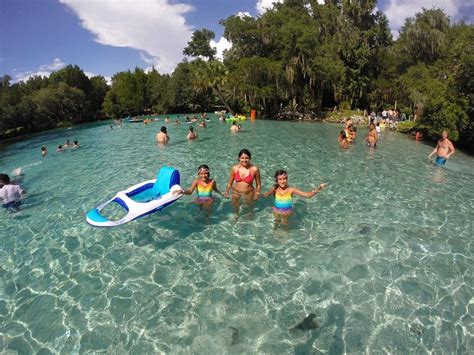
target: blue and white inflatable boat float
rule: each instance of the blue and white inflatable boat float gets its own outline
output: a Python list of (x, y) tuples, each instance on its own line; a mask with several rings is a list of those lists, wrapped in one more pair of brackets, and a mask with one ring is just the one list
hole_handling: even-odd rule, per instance
[[(168, 166), (163, 166), (160, 170), (156, 179), (149, 180), (132, 186), (126, 190), (118, 192), (112, 199), (89, 211), (86, 216), (87, 223), (97, 227), (111, 227), (121, 225), (136, 219), (161, 210), (166, 207), (172, 204), (183, 196), (182, 192), (183, 190), (180, 185), (180, 175), (178, 170)], [(108, 219), (101, 214), (101, 210), (106, 206), (113, 202), (118, 204), (126, 210), (127, 214), (121, 219), (116, 221), (112, 221)], [(178, 190), (180, 193), (173, 193)]]

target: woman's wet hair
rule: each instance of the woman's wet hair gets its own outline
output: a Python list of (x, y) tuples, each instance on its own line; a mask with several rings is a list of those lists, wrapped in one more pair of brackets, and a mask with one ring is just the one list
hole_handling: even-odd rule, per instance
[(248, 156), (250, 160), (251, 158), (251, 152), (250, 154), (249, 150), (245, 149), (243, 149), (239, 152), (238, 156), (239, 158), (244, 154)]
[(193, 132), (193, 128), (191, 125), (189, 128), (190, 133), (191, 132)]
[(165, 131), (166, 133), (167, 129), (165, 126), (162, 126), (160, 130), (160, 131), (164, 133)]

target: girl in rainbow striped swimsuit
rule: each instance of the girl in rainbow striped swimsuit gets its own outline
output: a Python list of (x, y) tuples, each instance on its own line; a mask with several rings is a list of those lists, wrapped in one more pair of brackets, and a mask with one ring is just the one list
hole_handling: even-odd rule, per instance
[(210, 178), (209, 166), (203, 164), (198, 167), (198, 178), (194, 180), (190, 188), (182, 192), (186, 195), (191, 195), (197, 189), (197, 198), (195, 199), (196, 203), (200, 205), (209, 213), (211, 209), (213, 201), (212, 194), (212, 190), (222, 196), (222, 194), (217, 187), (216, 181)]
[(273, 194), (275, 198), (273, 210), (275, 218), (275, 223), (284, 225), (288, 225), (288, 219), (293, 213), (293, 200), (292, 195), (294, 194), (305, 197), (310, 198), (314, 196), (328, 185), (325, 183), (320, 184), (318, 188), (307, 192), (302, 191), (295, 187), (288, 186), (288, 175), (286, 171), (282, 170), (278, 170), (275, 174), (275, 185), (267, 192), (263, 194), (266, 198), (267, 197)]

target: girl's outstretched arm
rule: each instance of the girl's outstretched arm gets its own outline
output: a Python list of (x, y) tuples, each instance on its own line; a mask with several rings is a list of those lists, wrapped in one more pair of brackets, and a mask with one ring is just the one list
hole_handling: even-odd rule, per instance
[(325, 183), (323, 183), (319, 185), (318, 188), (312, 190), (308, 192), (302, 191), (296, 188), (292, 188), (292, 193), (300, 196), (310, 198), (314, 196), (319, 192), (325, 188), (326, 188), (327, 184)]
[[(192, 184), (190, 188), (186, 190), (182, 190), (182, 193), (186, 195), (191, 195), (195, 189), (197, 185), (198, 180), (196, 179), (195, 179)], [(174, 194), (180, 193), (179, 192), (179, 191), (175, 191)]]

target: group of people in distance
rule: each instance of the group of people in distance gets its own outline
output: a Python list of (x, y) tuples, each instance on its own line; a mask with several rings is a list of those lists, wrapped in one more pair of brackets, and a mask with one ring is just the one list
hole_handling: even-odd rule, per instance
[(230, 171), (229, 177), (224, 193), (218, 189), (216, 181), (210, 177), (210, 170), (208, 166), (203, 164), (198, 167), (197, 176), (188, 189), (180, 192), (186, 195), (191, 195), (196, 189), (197, 193), (196, 203), (204, 209), (208, 217), (213, 203), (212, 192), (213, 191), (225, 198), (230, 198), (232, 206), (238, 215), (241, 203), (250, 205), (262, 195), (266, 197), (273, 195), (274, 199), (273, 211), (275, 219), (275, 224), (288, 225), (288, 219), (294, 213), (293, 206), (293, 195), (296, 195), (309, 198), (314, 196), (328, 185), (323, 183), (316, 188), (308, 192), (302, 191), (296, 187), (289, 186), (288, 181), (288, 173), (283, 170), (279, 170), (274, 174), (275, 184), (266, 192), (261, 194), (261, 180), (259, 168), (251, 163), (251, 153), (246, 149), (242, 149), (238, 155), (238, 164), (233, 165)]
[[(160, 144), (166, 144), (169, 142), (170, 138), (168, 134), (167, 128), (166, 126), (162, 126), (157, 134), (155, 138), (156, 142)], [(189, 140), (195, 140), (198, 136), (194, 130), (194, 126), (189, 126), (187, 136), (186, 138)], [(230, 130), (232, 133), (236, 133), (242, 131), (242, 125), (235, 122), (237, 121), (233, 121)], [(207, 125), (205, 119), (196, 126), (199, 127), (206, 128)], [(190, 118), (186, 115), (187, 120)], [(190, 121), (192, 122), (196, 122), (197, 118), (196, 121)]]
[[(74, 140), (71, 144), (69, 140), (65, 140), (67, 141), (63, 144), (58, 144), (57, 149), (56, 147), (56, 152), (62, 152), (66, 150), (68, 148), (74, 149), (79, 148), (79, 145), (78, 140)], [(44, 158), (48, 153), (48, 151), (46, 146), (42, 146), (41, 149), (41, 154)]]
[[(20, 210), (21, 202), (21, 198), (26, 192), (19, 184), (20, 179), (15, 180), (11, 180), (9, 175), (5, 174), (0, 174), (0, 201), (2, 201), (2, 206), (8, 210), (13, 212), (17, 212)], [(63, 152), (67, 148), (75, 149), (79, 147), (78, 140), (74, 140), (71, 144), (69, 140), (65, 141), (64, 145), (60, 144), (57, 147), (57, 152)], [(16, 168), (13, 172), (13, 176), (18, 178), (19, 177), (24, 178), (20, 168)], [(41, 149), (41, 153), (42, 157), (46, 157), (48, 153), (47, 147), (42, 145)]]
[(71, 144), (69, 140), (65, 140), (67, 141), (64, 144), (64, 145), (59, 144), (57, 147), (56, 151), (58, 152), (62, 152), (66, 150), (68, 148), (75, 149), (79, 147), (79, 145), (78, 140), (74, 140)]
[[(191, 117), (188, 115), (185, 116), (185, 122), (188, 124), (192, 123), (199, 122), (198, 127), (206, 127), (206, 121), (208, 121), (206, 112), (200, 115), (201, 123), (194, 113)], [(180, 115), (178, 115), (172, 120), (168, 115), (164, 117), (164, 123), (169, 124), (181, 125)], [(157, 114), (153, 114), (152, 117), (145, 117), (143, 120), (144, 125), (148, 127), (150, 123), (161, 121)], [(133, 122), (140, 122), (140, 117), (134, 117), (135, 121)], [(110, 129), (113, 130), (113, 125), (110, 125)]]
[[(436, 154), (435, 164), (439, 166), (444, 166), (446, 162), (455, 152), (454, 146), (448, 137), (448, 130), (443, 130), (436, 146), (428, 156), (428, 159), (431, 160), (432, 156)], [(345, 123), (344, 130), (341, 130), (338, 136), (338, 141), (340, 148), (347, 149), (350, 143), (355, 141), (357, 129), (353, 125), (352, 121), (349, 117)], [(377, 142), (380, 136), (380, 126), (378, 122), (376, 126), (371, 119), (368, 135), (364, 139), (369, 147), (376, 148)], [(419, 140), (417, 131), (416, 140)]]

